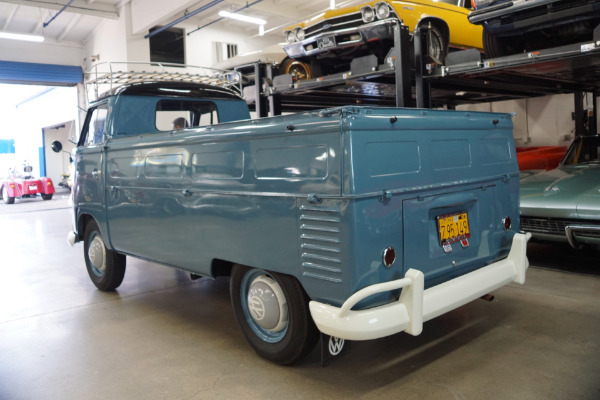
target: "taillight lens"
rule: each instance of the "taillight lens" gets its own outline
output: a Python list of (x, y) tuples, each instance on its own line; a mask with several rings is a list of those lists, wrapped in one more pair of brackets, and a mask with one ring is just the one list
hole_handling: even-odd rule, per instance
[(512, 226), (512, 222), (511, 218), (507, 216), (502, 220), (503, 226), (506, 231), (510, 230)]
[(396, 258), (396, 253), (394, 248), (392, 247), (388, 247), (383, 251), (382, 258), (383, 264), (387, 267), (389, 267), (395, 262)]

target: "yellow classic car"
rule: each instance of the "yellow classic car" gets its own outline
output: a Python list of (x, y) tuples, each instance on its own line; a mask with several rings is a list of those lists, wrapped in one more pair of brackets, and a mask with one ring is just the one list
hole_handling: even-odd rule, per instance
[(412, 0), (410, 1), (371, 1), (363, 4), (329, 11), (303, 23), (287, 28), (283, 34), (287, 43), (283, 47), (289, 58), (295, 61), (289, 63), (288, 69), (306, 69), (305, 76), (310, 77), (339, 71), (343, 64), (358, 56), (375, 54), (381, 64), (393, 44), (393, 24), (403, 23), (412, 35), (416, 27), (425, 32), (427, 55), (434, 61), (442, 64), (450, 47), (455, 48), (473, 48), (482, 49), (482, 27), (469, 23), (468, 16), (472, 9), (471, 0)]

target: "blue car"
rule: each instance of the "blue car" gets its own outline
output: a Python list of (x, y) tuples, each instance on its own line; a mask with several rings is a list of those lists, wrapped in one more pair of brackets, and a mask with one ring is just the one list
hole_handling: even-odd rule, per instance
[(600, 22), (600, 0), (472, 0), (477, 8), (469, 16), (469, 21), (474, 24), (483, 25), (483, 45), (485, 54), (491, 58), (557, 46), (593, 40), (593, 31)]

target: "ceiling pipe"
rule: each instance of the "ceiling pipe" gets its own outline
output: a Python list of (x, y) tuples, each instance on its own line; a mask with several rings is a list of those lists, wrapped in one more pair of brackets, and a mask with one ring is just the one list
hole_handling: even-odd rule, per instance
[(182, 17), (162, 27), (155, 30), (144, 36), (145, 39), (152, 37), (165, 30), (199, 13), (220, 3), (225, 0), (216, 0), (194, 11), (187, 13)]
[(55, 19), (67, 8), (74, 2), (74, 0), (70, 0), (67, 4), (62, 7), (49, 21), (44, 23), (43, 26), (43, 28), (45, 28)]
[[(226, 19), (225, 17), (221, 17), (213, 21), (202, 26), (200, 26), (194, 30), (187, 33), (187, 36), (195, 32), (211, 25), (215, 23), (219, 22), (224, 19)], [(257, 0), (249, 4), (247, 2), (246, 6), (245, 6), (234, 11), (231, 13), (238, 13), (238, 12), (246, 9), (254, 5), (263, 1), (264, 0)]]

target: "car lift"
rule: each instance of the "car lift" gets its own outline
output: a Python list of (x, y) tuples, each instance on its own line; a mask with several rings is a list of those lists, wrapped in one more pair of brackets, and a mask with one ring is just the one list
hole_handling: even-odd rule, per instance
[[(394, 45), (385, 58), (383, 64), (379, 64), (375, 56), (364, 56), (352, 60), (349, 71), (301, 81), (294, 81), (291, 75), (274, 75), (273, 64), (255, 63), (235, 68), (243, 73), (253, 75), (255, 85), (247, 85), (244, 89), (244, 96), (249, 104), (254, 106), (258, 117), (281, 114), (281, 112), (300, 111), (352, 104), (427, 108), (438, 107), (453, 108), (457, 105), (464, 104), (526, 98), (556, 94), (574, 93), (576, 135), (596, 134), (596, 98), (600, 93), (600, 27), (596, 28), (592, 41), (491, 59), (483, 59), (481, 53), (475, 49), (453, 51), (448, 54), (444, 65), (438, 65), (428, 60), (424, 51), (425, 41), (424, 32), (417, 30), (412, 38), (404, 24), (394, 24)], [(584, 105), (584, 93), (593, 93), (593, 112), (587, 115)], [(412, 62), (409, 48), (413, 40), (414, 57)]]

